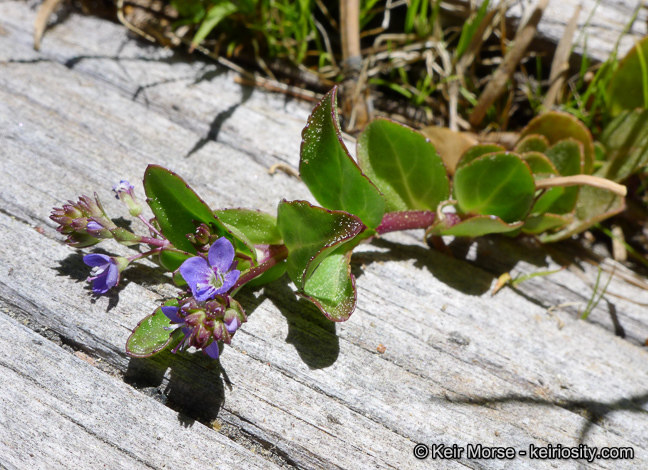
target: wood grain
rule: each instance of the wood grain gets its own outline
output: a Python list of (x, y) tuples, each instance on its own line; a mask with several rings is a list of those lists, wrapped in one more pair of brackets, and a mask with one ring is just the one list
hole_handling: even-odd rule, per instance
[[(203, 459), (234, 468), (366, 469), (373, 468), (642, 468), (648, 466), (648, 355), (643, 344), (648, 335), (644, 303), (648, 305), (648, 292), (615, 277), (608, 290), (631, 300), (608, 296), (586, 321), (578, 320), (575, 306), (547, 315), (547, 307), (568, 302), (588, 302), (597, 270), (583, 260), (587, 256), (567, 244), (547, 250), (515, 240), (492, 237), (473, 242), (451, 242), (454, 259), (425, 247), (418, 232), (392, 234), (360, 248), (352, 263), (359, 290), (358, 309), (345, 324), (332, 324), (310, 305), (295, 299), (292, 286), (285, 278), (257, 291), (243, 291), (239, 298), (251, 317), (217, 363), (196, 354), (174, 356), (168, 352), (147, 360), (128, 359), (122, 349), (132, 327), (176, 290), (149, 262), (125, 271), (122, 284), (108, 296), (93, 298), (85, 279), (89, 273), (78, 252), (66, 246), (48, 216), (51, 208), (79, 195), (97, 191), (109, 213), (118, 217), (127, 213), (111, 195), (110, 185), (123, 178), (138, 183), (147, 163), (158, 163), (179, 172), (212, 207), (256, 207), (273, 213), (280, 198), (310, 199), (304, 184), (284, 174), (266, 174), (271, 164), (297, 165), (300, 134), (310, 107), (280, 96), (238, 86), (229, 72), (191, 57), (131, 40), (120, 25), (75, 15), (49, 30), (38, 53), (33, 50), (31, 27), (35, 13), (22, 2), (0, 3), (0, 26), (9, 33), (0, 37), (0, 380), (0, 468), (114, 467), (187, 468), (187, 459)], [(411, 452), (416, 442), (512, 446), (518, 449), (548, 444), (634, 447), (635, 460), (597, 460), (592, 464), (578, 461), (416, 460)], [(561, 267), (567, 259), (582, 269), (531, 280), (491, 298), (489, 289), (501, 272), (524, 273)], [(119, 255), (133, 251), (108, 243), (99, 247)], [(615, 335), (619, 325), (625, 330), (625, 338)]]

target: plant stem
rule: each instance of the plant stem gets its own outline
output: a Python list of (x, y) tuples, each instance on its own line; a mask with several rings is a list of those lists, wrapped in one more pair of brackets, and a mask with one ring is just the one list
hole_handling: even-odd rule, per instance
[(251, 269), (245, 274), (239, 278), (235, 285), (232, 288), (232, 290), (236, 289), (265, 272), (271, 268), (284, 260), (288, 257), (288, 248), (284, 245), (270, 245), (267, 250), (268, 254), (267, 258), (257, 266)]
[(138, 217), (153, 233), (157, 234), (160, 238), (164, 238), (164, 236), (142, 215), (141, 214)]
[(415, 229), (425, 229), (434, 223), (436, 216), (435, 212), (427, 211), (399, 211), (395, 212), (389, 212), (384, 215), (380, 225), (376, 229), (376, 233), (381, 234), (396, 231)]
[(168, 240), (162, 240), (150, 237), (146, 237), (142, 236), (141, 238), (140, 236), (140, 243), (144, 243), (155, 246), (162, 247), (169, 245), (169, 244)]
[(130, 262), (135, 261), (135, 260), (150, 256), (154, 254), (158, 253), (162, 250), (162, 246), (157, 248), (153, 249), (146, 252), (137, 254), (127, 258)]

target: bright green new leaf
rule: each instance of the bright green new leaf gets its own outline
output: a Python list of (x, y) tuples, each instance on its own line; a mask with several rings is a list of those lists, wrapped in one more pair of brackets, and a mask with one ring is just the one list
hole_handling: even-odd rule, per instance
[(550, 145), (546, 137), (539, 135), (536, 134), (532, 135), (528, 135), (520, 139), (514, 148), (514, 152), (521, 154), (529, 152), (535, 152), (544, 153)]
[(277, 221), (275, 217), (259, 210), (241, 209), (216, 210), (214, 213), (227, 227), (234, 227), (240, 231), (253, 245), (274, 244), (281, 244), (284, 243), (277, 227)]
[(458, 202), (458, 209), (461, 213), (477, 215), (497, 216), (507, 223), (511, 223), (522, 220), (526, 217), (533, 202), (535, 191), (535, 183), (529, 166), (518, 156), (511, 153), (504, 152), (482, 156), (458, 168), (454, 180), (454, 192), (455, 198)]
[[(159, 307), (153, 313), (139, 322), (128, 339), (126, 345), (126, 354), (131, 357), (144, 358), (149, 357), (163, 350), (172, 342), (173, 336), (168, 329), (172, 322), (166, 317)], [(178, 306), (178, 302), (175, 298), (165, 302), (163, 306)], [(181, 330), (177, 330), (181, 335)]]
[[(571, 176), (581, 174), (583, 166), (583, 148), (580, 142), (571, 138), (560, 141), (548, 149), (545, 153), (547, 157), (554, 165), (561, 176)], [(561, 188), (564, 194), (556, 199), (554, 203), (544, 210), (557, 214), (564, 214), (570, 212), (574, 209), (580, 188), (577, 185), (572, 187)]]
[(204, 19), (194, 37), (192, 41), (192, 45), (199, 45), (215, 27), (225, 18), (238, 10), (237, 6), (231, 2), (222, 2), (211, 7), (207, 12)]
[(421, 134), (410, 128), (386, 119), (376, 119), (369, 124), (358, 138), (357, 153), (360, 166), (386, 197), (386, 211), (427, 210), (434, 211), (440, 202), (449, 199), (449, 183), (445, 166), (431, 143)]
[(625, 110), (633, 110), (637, 108), (648, 109), (648, 68), (646, 65), (648, 62), (648, 37), (638, 42), (619, 63), (617, 69), (612, 76), (609, 83), (607, 91), (610, 116), (616, 116)]
[(333, 88), (314, 109), (302, 134), (300, 169), (301, 177), (319, 203), (329, 209), (346, 211), (359, 217), (369, 228), (376, 228), (381, 222), (385, 206), (385, 200), (376, 187), (363, 173), (349, 154), (343, 142), (338, 123), (336, 96), (337, 88)]

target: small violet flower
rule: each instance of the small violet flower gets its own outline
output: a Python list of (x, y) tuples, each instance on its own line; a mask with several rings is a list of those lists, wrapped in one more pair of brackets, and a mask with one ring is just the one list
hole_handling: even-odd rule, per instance
[(128, 208), (129, 212), (132, 216), (137, 217), (141, 215), (143, 210), (141, 205), (136, 201), (134, 193), (134, 187), (126, 180), (121, 180), (119, 183), (113, 186), (113, 190), (116, 194), (116, 198), (121, 200)]
[(230, 345), (232, 337), (241, 324), (247, 320), (246, 316), (239, 303), (230, 297), (219, 296), (216, 300), (208, 301), (202, 308), (194, 298), (183, 300), (180, 307), (168, 306), (161, 307), (162, 311), (176, 327), (180, 328), (185, 338), (174, 348), (173, 353), (191, 346), (202, 349), (204, 353), (214, 359), (218, 359), (220, 353), (218, 344), (220, 340)]
[(91, 275), (87, 280), (93, 282), (92, 290), (96, 294), (104, 294), (110, 289), (119, 283), (120, 276), (120, 272), (124, 270), (129, 263), (128, 259), (121, 257), (111, 257), (101, 254), (89, 254), (84, 256), (83, 260), (86, 265), (93, 267)]
[(212, 244), (207, 256), (207, 260), (199, 256), (193, 257), (185, 261), (179, 268), (181, 274), (190, 287), (194, 298), (198, 301), (205, 301), (218, 295), (227, 293), (234, 285), (240, 276), (240, 271), (235, 269), (236, 263), (234, 263), (235, 251), (231, 242), (226, 237), (221, 237)]

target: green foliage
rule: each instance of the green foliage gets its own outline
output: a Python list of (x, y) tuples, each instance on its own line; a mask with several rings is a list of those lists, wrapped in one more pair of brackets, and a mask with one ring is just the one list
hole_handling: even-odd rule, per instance
[[(170, 321), (164, 314), (159, 307), (153, 313), (139, 322), (128, 339), (126, 345), (126, 355), (138, 358), (146, 358), (160, 352), (170, 345), (178, 335), (170, 335), (168, 329), (171, 325)], [(173, 306), (177, 307), (179, 302), (175, 299), (164, 302), (164, 306)]]
[(596, 175), (615, 181), (622, 181), (645, 167), (648, 163), (648, 109), (638, 109), (630, 111), (622, 111), (604, 130), (600, 137), (600, 141), (605, 151), (606, 161)]
[(386, 198), (386, 211), (425, 210), (434, 211), (440, 202), (449, 198), (449, 182), (445, 166), (432, 144), (421, 134), (410, 128), (385, 119), (376, 119), (368, 125), (358, 139), (357, 150), (358, 160), (365, 173), (378, 187)]
[(300, 173), (302, 179), (320, 204), (329, 209), (343, 210), (358, 216), (369, 228), (375, 228), (380, 224), (384, 212), (385, 200), (376, 187), (362, 172), (350, 155), (342, 141), (337, 118), (336, 87), (322, 99), (314, 109), (302, 134)]
[(283, 242), (281, 235), (277, 227), (277, 220), (274, 216), (258, 210), (242, 209), (225, 209), (214, 211), (214, 213), (222, 223), (228, 227), (236, 227), (253, 245), (276, 244), (282, 244)]
[(314, 206), (304, 201), (281, 201), (278, 210), (278, 226), (289, 252), (287, 263), (287, 270), (299, 293), (316, 303), (327, 317), (336, 321), (347, 320), (355, 307), (355, 296), (354, 281), (349, 268), (349, 256), (344, 245), (353, 240), (365, 227), (359, 218), (343, 211), (334, 211)]
[(617, 68), (610, 80), (607, 88), (608, 102), (608, 111), (611, 117), (617, 116), (624, 111), (630, 111), (640, 107), (646, 109), (648, 108), (648, 69), (646, 65), (648, 61), (648, 38), (644, 38), (643, 40), (637, 43), (619, 63)]

